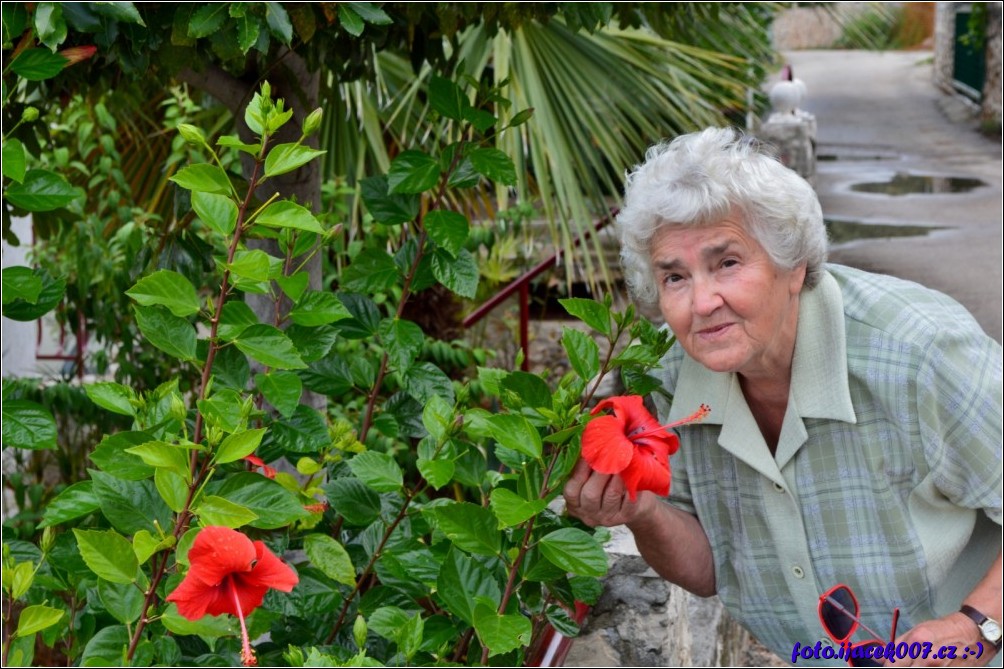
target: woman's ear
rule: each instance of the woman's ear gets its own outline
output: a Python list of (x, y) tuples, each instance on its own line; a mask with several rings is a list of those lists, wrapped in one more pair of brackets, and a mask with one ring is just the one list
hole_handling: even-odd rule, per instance
[(803, 261), (791, 271), (789, 279), (789, 293), (793, 296), (798, 295), (801, 291), (804, 285), (807, 271), (807, 264)]

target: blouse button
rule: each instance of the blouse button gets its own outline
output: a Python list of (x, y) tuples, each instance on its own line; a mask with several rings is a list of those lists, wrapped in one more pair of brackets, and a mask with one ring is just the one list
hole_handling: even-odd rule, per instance
[(775, 482), (773, 485), (775, 490), (779, 493), (783, 493), (786, 491), (785, 490), (784, 486), (779, 483)]
[(799, 579), (803, 579), (805, 574), (803, 570), (800, 566), (796, 565), (791, 568), (792, 573), (795, 577)]

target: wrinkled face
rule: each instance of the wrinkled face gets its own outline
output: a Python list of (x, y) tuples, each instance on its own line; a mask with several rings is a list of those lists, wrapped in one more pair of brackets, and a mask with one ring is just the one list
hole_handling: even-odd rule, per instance
[(659, 303), (662, 314), (686, 352), (694, 359), (713, 371), (739, 373), (751, 379), (768, 378), (790, 373), (797, 322), (799, 293), (805, 278), (804, 264), (790, 271), (777, 268), (761, 245), (748, 232), (739, 215), (731, 214), (716, 224), (699, 227), (666, 226), (657, 232), (651, 241), (650, 251), (659, 291)]

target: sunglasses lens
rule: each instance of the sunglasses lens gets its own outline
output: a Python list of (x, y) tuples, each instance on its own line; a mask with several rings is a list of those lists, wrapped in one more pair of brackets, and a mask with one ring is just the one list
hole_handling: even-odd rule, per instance
[[(853, 657), (847, 661), (851, 667), (878, 667), (883, 666), (883, 660), (872, 657)], [(863, 655), (858, 649), (862, 651), (866, 649), (873, 649), (866, 654), (873, 655), (875, 648), (883, 647), (881, 643), (873, 641), (860, 644), (855, 644), (854, 648), (857, 653)]]
[(829, 593), (821, 603), (819, 611), (821, 620), (826, 627), (830, 635), (839, 640), (847, 639), (853, 633), (855, 622), (854, 618), (857, 614), (856, 602), (848, 588), (838, 588)]

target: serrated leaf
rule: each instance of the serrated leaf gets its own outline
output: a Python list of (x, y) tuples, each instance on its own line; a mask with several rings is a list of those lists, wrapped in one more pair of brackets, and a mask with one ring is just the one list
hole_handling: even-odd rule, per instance
[(137, 400), (135, 393), (131, 387), (112, 382), (101, 382), (85, 385), (84, 390), (88, 397), (98, 406), (118, 414), (130, 416), (135, 416), (135, 409), (133, 402)]
[(32, 304), (36, 304), (43, 288), (43, 276), (37, 271), (25, 266), (10, 266), (2, 269), (2, 300), (4, 305), (12, 302), (16, 299), (20, 299)]
[(387, 176), (388, 194), (418, 194), (431, 189), (437, 185), (440, 175), (440, 169), (439, 162), (433, 157), (423, 152), (415, 150), (407, 150), (398, 155), (392, 162)]
[(542, 512), (547, 507), (547, 499), (537, 499), (529, 501), (517, 494), (505, 488), (495, 488), (492, 492), (490, 498), (490, 508), (498, 519), (500, 528), (512, 527), (520, 524)]
[(126, 449), (152, 440), (148, 433), (138, 432), (122, 432), (106, 436), (90, 455), (91, 461), (102, 471), (116, 478), (127, 480), (143, 480), (153, 475), (154, 469), (145, 463), (137, 456), (127, 453)]
[(324, 234), (324, 230), (320, 223), (307, 208), (287, 200), (280, 200), (269, 205), (253, 220), (256, 224), (278, 229), (295, 229), (318, 234)]
[(581, 378), (588, 380), (596, 376), (600, 370), (600, 354), (598, 345), (590, 336), (576, 329), (564, 327), (561, 342), (568, 356), (569, 362), (572, 367)]
[(166, 468), (172, 470), (187, 479), (190, 473), (189, 460), (189, 452), (180, 447), (160, 441), (153, 441), (124, 449), (129, 453), (138, 456), (147, 464), (156, 468)]
[(15, 138), (5, 139), (2, 148), (2, 161), (0, 161), (3, 176), (13, 180), (18, 183), (23, 182), (26, 172), (26, 153), (23, 143)]
[(188, 494), (188, 487), (186, 478), (176, 471), (165, 468), (156, 468), (154, 474), (154, 485), (161, 499), (168, 508), (175, 513), (179, 513), (184, 509)]
[(488, 600), (497, 604), (501, 602), (502, 591), (499, 584), (485, 567), (462, 552), (452, 547), (444, 560), (437, 579), (437, 593), (449, 611), (469, 624), (473, 624), (475, 607), (478, 600)]
[(55, 421), (50, 411), (41, 405), (28, 400), (6, 400), (0, 407), (2, 418), (1, 428), (3, 445), (34, 450), (55, 448), (57, 444), (57, 430)]
[(582, 298), (565, 298), (558, 301), (569, 314), (585, 323), (595, 330), (607, 336), (611, 336), (611, 316), (610, 309), (603, 304), (594, 300)]
[(361, 180), (360, 184), (361, 194), (367, 209), (376, 222), (386, 225), (397, 225), (411, 221), (416, 218), (419, 212), (420, 199), (418, 195), (412, 194), (389, 194), (388, 189), (388, 176), (375, 176)]
[(345, 548), (331, 537), (320, 534), (309, 534), (304, 539), (304, 550), (311, 562), (329, 578), (339, 583), (352, 587), (356, 585), (355, 568)]
[(42, 514), (42, 521), (38, 526), (42, 528), (58, 525), (70, 520), (92, 513), (99, 508), (98, 500), (93, 492), (93, 483), (89, 479), (72, 484), (61, 492), (53, 499), (46, 504)]
[(238, 136), (232, 135), (226, 135), (220, 137), (217, 141), (217, 145), (237, 149), (248, 154), (256, 155), (261, 151), (261, 147), (260, 143), (248, 143), (242, 142)]
[(261, 29), (261, 24), (260, 19), (257, 15), (250, 13), (244, 13), (244, 15), (235, 19), (237, 29), (238, 45), (242, 52), (246, 54), (258, 41)]
[(325, 419), (318, 411), (308, 406), (301, 404), (295, 407), (292, 418), (274, 421), (268, 434), (267, 444), (271, 447), (280, 449), (286, 454), (304, 454), (317, 453), (331, 445), (331, 440)]
[(220, 167), (212, 164), (204, 163), (187, 166), (180, 170), (173, 176), (168, 179), (181, 187), (191, 191), (228, 195), (232, 193), (232, 186), (228, 176)]
[(425, 335), (421, 328), (414, 322), (398, 318), (388, 318), (381, 322), (379, 330), (380, 341), (387, 351), (390, 360), (396, 369), (403, 370), (409, 368), (421, 351), (425, 341)]
[(350, 313), (334, 294), (324, 291), (310, 291), (303, 294), (289, 314), (289, 318), (293, 323), (310, 327), (314, 327), (328, 324), (351, 317)]
[(272, 177), (290, 172), (327, 152), (298, 144), (288, 143), (274, 146), (269, 152), (265, 161), (265, 173), (266, 177)]
[(81, 190), (74, 187), (61, 175), (44, 169), (33, 168), (26, 172), (21, 182), (12, 184), (6, 188), (3, 194), (4, 198), (12, 205), (30, 212), (40, 212), (51, 211), (65, 206), (82, 194)]
[(475, 171), (492, 181), (501, 183), (505, 185), (514, 186), (517, 182), (517, 178), (515, 166), (511, 158), (501, 150), (492, 148), (476, 148), (468, 153), (466, 157), (469, 159)]
[(53, 53), (48, 49), (42, 48), (28, 48), (18, 54), (10, 65), (15, 74), (30, 81), (41, 81), (52, 78), (61, 72), (68, 62), (66, 58), (60, 55)]
[(462, 89), (454, 81), (433, 75), (429, 82), (428, 90), (430, 106), (442, 116), (458, 121), (463, 120), (463, 112), (470, 104)]
[[(3, 304), (3, 316), (21, 322), (33, 321), (52, 310), (62, 301), (66, 286), (66, 281), (62, 279), (53, 279), (45, 270), (34, 270), (33, 274), (41, 281), (41, 289), (32, 302), (14, 295), (12, 300), (5, 297)], [(34, 290), (30, 286), (27, 290)]]
[(234, 503), (242, 505), (257, 515), (258, 519), (248, 523), (253, 527), (261, 529), (274, 529), (286, 526), (295, 521), (310, 515), (303, 507), (295, 494), (287, 490), (278, 483), (253, 472), (243, 472), (230, 477), (217, 489), (213, 493)]
[(445, 373), (431, 362), (423, 361), (412, 365), (404, 376), (404, 383), (406, 392), (417, 401), (423, 404), (427, 402), (434, 396), (439, 396), (451, 404), (456, 400), (452, 382)]
[(209, 3), (196, 9), (189, 22), (188, 33), (189, 37), (198, 38), (206, 37), (213, 34), (218, 31), (229, 14), (226, 3)]
[(457, 212), (442, 210), (434, 210), (425, 215), (423, 224), (429, 236), (439, 247), (448, 252), (451, 256), (456, 257), (468, 239), (470, 227), (467, 218), (463, 215)]
[(505, 447), (513, 450), (535, 459), (539, 459), (542, 455), (542, 442), (539, 432), (527, 419), (522, 416), (514, 414), (497, 414), (488, 419), (492, 435), (498, 443)]
[(381, 509), (380, 497), (377, 492), (368, 487), (361, 481), (352, 477), (338, 478), (324, 485), (323, 489), (333, 511), (343, 517), (347, 525), (354, 527), (367, 526), (378, 519)]
[(192, 193), (191, 200), (192, 208), (203, 222), (214, 231), (223, 236), (229, 236), (235, 230), (239, 211), (237, 206), (227, 195), (197, 191)]
[(266, 431), (263, 427), (256, 429), (250, 429), (226, 436), (217, 448), (214, 459), (218, 463), (222, 464), (237, 461), (253, 453), (261, 442)]
[(464, 551), (480, 555), (493, 556), (497, 555), (501, 549), (501, 534), (497, 528), (497, 520), (489, 509), (465, 501), (436, 507), (432, 511), (439, 528), (453, 544)]
[(293, 28), (288, 15), (286, 11), (279, 2), (266, 2), (266, 18), (270, 31), (286, 45), (291, 43), (293, 35)]
[[(98, 500), (101, 512), (113, 527), (124, 534), (133, 534), (141, 530), (156, 531), (155, 521), (163, 528), (169, 527), (171, 522), (171, 510), (165, 504), (153, 482), (148, 480), (136, 481), (126, 481), (115, 478), (103, 472), (89, 469), (88, 471), (94, 483), (93, 490)], [(180, 476), (162, 468), (157, 468), (154, 475), (169, 474), (178, 477), (187, 493), (187, 488)]]
[[(233, 616), (205, 616), (195, 621), (190, 621), (179, 614), (176, 605), (172, 602), (166, 608), (161, 618), (161, 622), (168, 631), (179, 636), (192, 635), (212, 639), (221, 637), (239, 635), (240, 631), (238, 619)], [(117, 666), (115, 663), (107, 666)]]
[(140, 565), (144, 564), (153, 555), (161, 550), (173, 547), (176, 543), (173, 535), (168, 535), (162, 539), (155, 537), (147, 530), (139, 530), (133, 537), (132, 543), (134, 552)]
[(169, 270), (159, 270), (141, 278), (125, 293), (139, 304), (146, 306), (161, 305), (167, 308), (174, 316), (185, 317), (199, 312), (200, 302), (195, 288), (187, 278), (176, 272)]
[(90, 570), (100, 577), (110, 582), (128, 584), (135, 580), (139, 565), (130, 543), (126, 538), (113, 530), (102, 531), (74, 529), (73, 532), (77, 540), (77, 545), (82, 558)]
[(196, 356), (197, 341), (195, 329), (188, 321), (172, 314), (164, 307), (158, 305), (150, 307), (135, 307), (137, 325), (143, 335), (152, 345), (171, 356), (184, 360), (194, 360)]
[(437, 250), (432, 257), (432, 271), (437, 280), (459, 296), (472, 299), (476, 296), (480, 275), (476, 261), (471, 253), (465, 248), (461, 248), (454, 258), (443, 250)]
[(338, 16), (340, 25), (352, 36), (357, 37), (361, 35), (364, 29), (365, 24), (361, 17), (352, 9), (345, 4), (339, 4), (338, 9)]
[(422, 415), (422, 422), (432, 439), (438, 442), (444, 441), (453, 423), (455, 414), (453, 406), (437, 395), (433, 395), (425, 404)]
[(235, 529), (258, 520), (258, 515), (246, 507), (219, 496), (209, 495), (203, 498), (193, 512), (199, 517), (203, 526), (221, 526)]
[(131, 640), (128, 630), (124, 625), (112, 625), (101, 628), (87, 643), (80, 657), (80, 666), (119, 666), (123, 663), (123, 659)]
[(345, 4), (358, 14), (365, 22), (378, 25), (390, 25), (394, 20), (382, 9), (378, 6), (372, 3), (364, 2), (350, 2)]
[(280, 329), (264, 324), (257, 324), (249, 327), (233, 340), (237, 348), (257, 361), (267, 366), (279, 369), (301, 369), (307, 367), (290, 339)]
[(393, 457), (388, 454), (374, 451), (366, 451), (355, 456), (349, 462), (349, 466), (355, 476), (370, 488), (378, 492), (394, 492), (400, 490), (403, 484), (403, 472)]
[(540, 551), (552, 563), (570, 573), (585, 576), (601, 577), (607, 572), (607, 556), (603, 549), (591, 535), (577, 528), (564, 528), (551, 532), (540, 540)]
[(283, 416), (288, 418), (292, 416), (298, 405), (303, 389), (303, 382), (295, 373), (283, 371), (274, 371), (267, 374), (257, 373), (254, 378), (256, 386), (267, 402)]
[(506, 653), (529, 645), (532, 634), (532, 625), (529, 619), (520, 614), (509, 614), (501, 615), (494, 609), (479, 602), (475, 607), (474, 616), (474, 626), (479, 639), (484, 646), (488, 648), (490, 657)]
[(99, 578), (97, 587), (98, 595), (106, 610), (119, 622), (127, 625), (137, 621), (143, 611), (144, 598), (144, 592), (132, 584), (121, 584), (109, 582)]
[(32, 605), (23, 609), (20, 614), (16, 634), (19, 637), (26, 637), (48, 628), (58, 623), (64, 614), (63, 610), (43, 605)]
[(240, 299), (226, 302), (221, 311), (217, 334), (223, 341), (230, 341), (237, 337), (246, 329), (251, 326), (259, 323), (257, 316), (247, 303)]
[(381, 249), (365, 249), (356, 256), (352, 263), (342, 274), (342, 286), (348, 290), (368, 293), (381, 292), (389, 289), (396, 284), (399, 276), (399, 270), (392, 257)]

